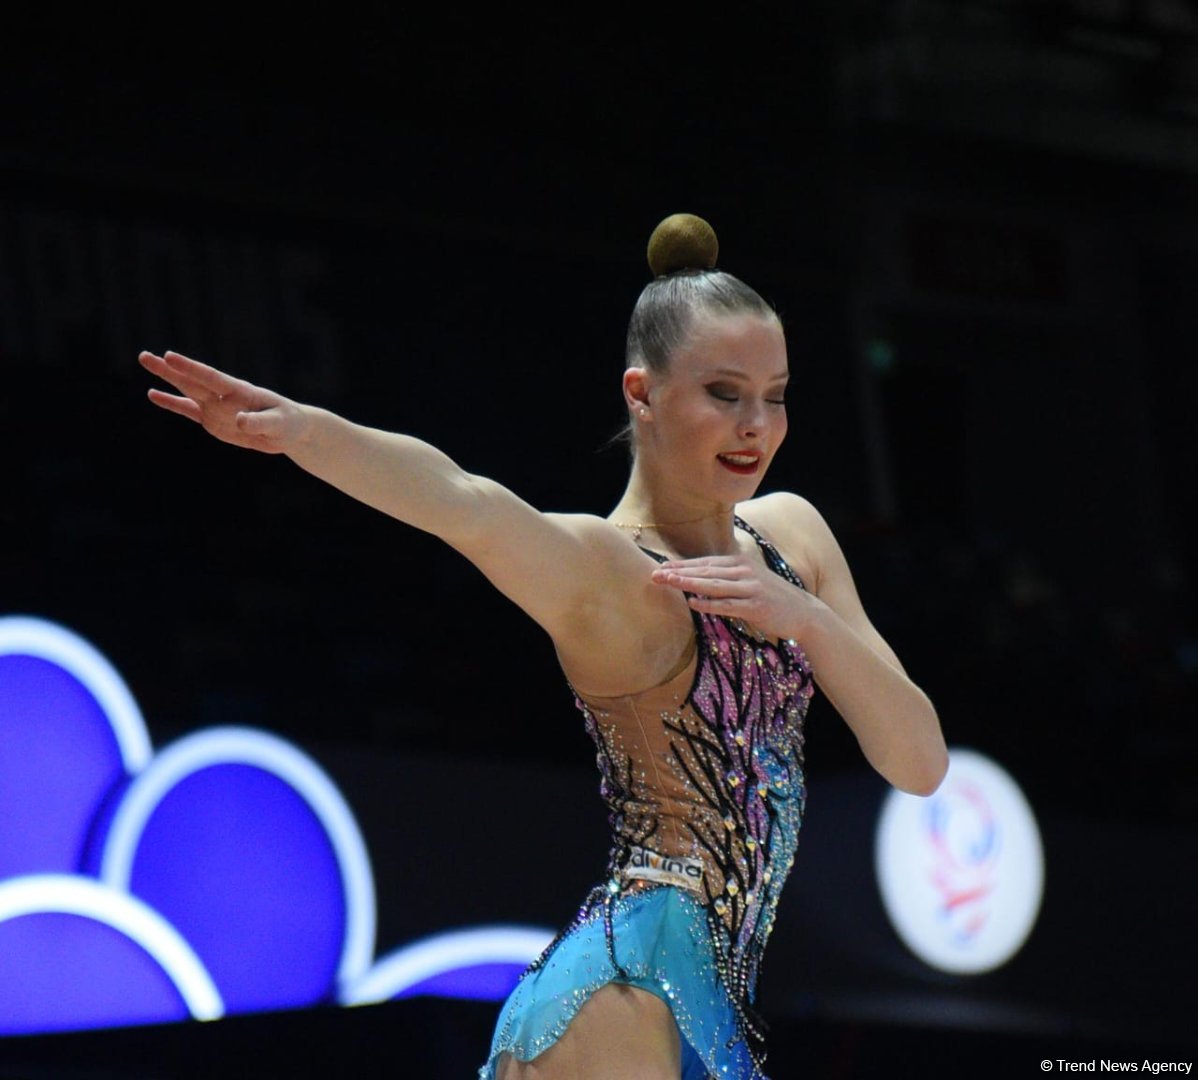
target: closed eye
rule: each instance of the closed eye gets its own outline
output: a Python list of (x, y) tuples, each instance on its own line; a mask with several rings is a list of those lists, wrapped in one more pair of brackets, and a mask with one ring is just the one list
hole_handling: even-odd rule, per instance
[(707, 390), (710, 396), (718, 400), (726, 402), (734, 402), (738, 400), (736, 395), (721, 387), (708, 387)]
[[(740, 400), (737, 389), (723, 384), (715, 384), (706, 387), (708, 394), (715, 399), (727, 403), (734, 403)], [(765, 398), (766, 404), (781, 406), (785, 405), (785, 398)]]

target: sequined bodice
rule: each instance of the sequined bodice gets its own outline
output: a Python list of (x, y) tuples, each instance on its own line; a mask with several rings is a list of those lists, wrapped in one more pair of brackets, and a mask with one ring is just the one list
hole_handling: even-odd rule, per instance
[[(634, 695), (608, 699), (575, 694), (597, 752), (601, 794), (608, 806), (612, 838), (607, 891), (614, 896), (652, 881), (687, 888), (704, 903), (720, 951), (724, 978), (733, 997), (746, 1006), (754, 992), (764, 944), (771, 931), (782, 886), (793, 863), (805, 800), (802, 723), (813, 688), (811, 669), (795, 641), (765, 641), (737, 620), (694, 612), (696, 650), (685, 668), (662, 685)], [(805, 587), (772, 545), (738, 517), (735, 524), (754, 536), (770, 568), (799, 588)]]

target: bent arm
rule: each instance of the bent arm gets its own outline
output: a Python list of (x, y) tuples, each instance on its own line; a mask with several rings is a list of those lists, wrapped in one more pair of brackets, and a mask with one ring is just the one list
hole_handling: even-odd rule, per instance
[(866, 759), (892, 785), (913, 794), (930, 795), (937, 789), (948, 767), (947, 751), (935, 709), (925, 693), (909, 678), (881, 636), (839, 613), (831, 604), (813, 596), (814, 612), (807, 617), (800, 642), (813, 668), (817, 684), (854, 733)]
[(816, 570), (815, 589), (796, 605), (795, 634), (813, 667), (817, 684), (852, 730), (867, 760), (889, 783), (912, 794), (927, 795), (935, 791), (947, 771), (948, 755), (938, 716), (929, 698), (907, 675), (894, 652), (870, 622), (862, 606), (845, 557), (826, 522), (809, 502), (793, 495), (785, 497), (788, 516), (799, 525), (811, 551)]

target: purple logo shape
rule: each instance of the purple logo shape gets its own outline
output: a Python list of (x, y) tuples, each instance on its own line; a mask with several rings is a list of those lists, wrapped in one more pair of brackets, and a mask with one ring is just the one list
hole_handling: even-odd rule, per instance
[(375, 899), (370, 861), (354, 817), (334, 785), (314, 762), (289, 743), (268, 734), (237, 727), (199, 731), (153, 755), (142, 715), (120, 675), (99, 652), (72, 632), (42, 619), (0, 616), (0, 1034), (157, 1022), (338, 1001), (347, 1005), (425, 994), (501, 1001), (553, 935), (548, 929), (492, 925), (441, 934), (401, 947), (373, 966)]
[(139, 897), (169, 920), (193, 947), (218, 986), (229, 1012), (291, 1008), (336, 1000), (340, 987), (357, 979), (369, 964), (374, 948), (375, 912), (373, 881), (367, 852), (350, 810), (331, 781), (306, 755), (282, 740), (262, 732), (238, 728), (214, 728), (190, 735), (160, 751), (128, 788), (115, 811), (103, 845), (100, 875), (108, 885)]
[(553, 931), (536, 927), (493, 925), (435, 934), (403, 946), (377, 962), (371, 970), (342, 993), (341, 1002), (346, 1005), (360, 1005), (422, 995), (497, 1001), (505, 1000), (529, 964), (536, 959), (553, 939)]
[(35, 873), (70, 873), (81, 869), (88, 837), (99, 807), (150, 760), (151, 749), (143, 718), (125, 683), (107, 660), (86, 641), (58, 626), (34, 618), (11, 616), (0, 618), (0, 879)]
[(216, 1018), (223, 1014), (222, 998), (193, 950), (161, 916), (139, 901), (86, 878), (68, 875), (28, 875), (0, 883), (0, 1035), (75, 1029), (112, 1025)]

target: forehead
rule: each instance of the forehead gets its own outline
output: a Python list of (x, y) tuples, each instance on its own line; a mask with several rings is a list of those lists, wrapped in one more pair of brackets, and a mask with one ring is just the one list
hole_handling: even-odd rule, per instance
[(698, 376), (720, 372), (726, 374), (738, 373), (753, 379), (785, 378), (788, 372), (786, 345), (781, 325), (776, 317), (765, 317), (753, 314), (721, 315), (704, 314), (697, 317), (687, 341), (672, 358), (671, 370)]

